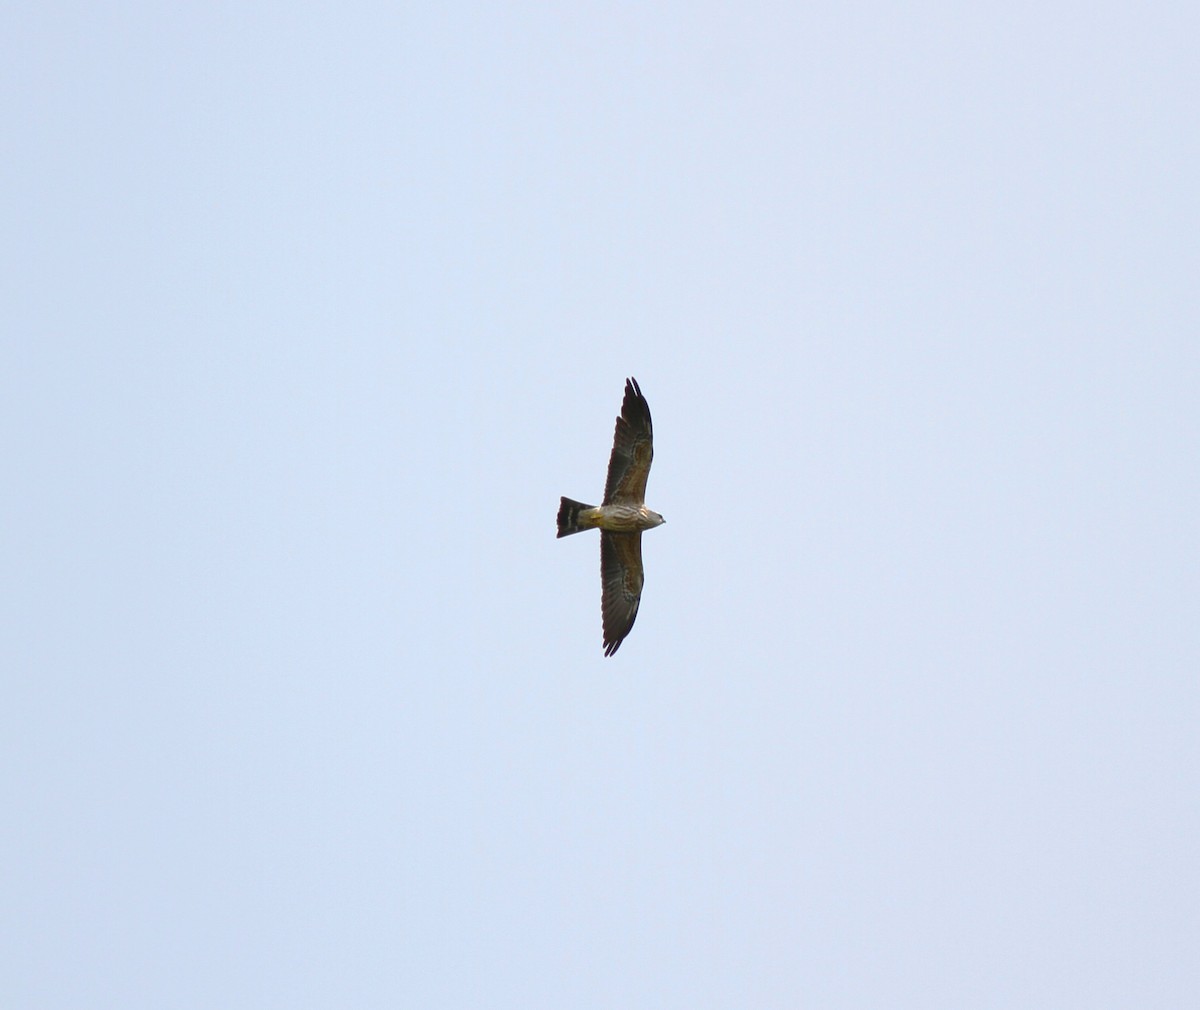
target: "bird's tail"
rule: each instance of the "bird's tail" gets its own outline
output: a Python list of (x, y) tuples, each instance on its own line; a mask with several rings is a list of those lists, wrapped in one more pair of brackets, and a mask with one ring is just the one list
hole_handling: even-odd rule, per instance
[(587, 527), (579, 525), (579, 513), (594, 507), (562, 496), (557, 518), (557, 537), (559, 538), (579, 532)]

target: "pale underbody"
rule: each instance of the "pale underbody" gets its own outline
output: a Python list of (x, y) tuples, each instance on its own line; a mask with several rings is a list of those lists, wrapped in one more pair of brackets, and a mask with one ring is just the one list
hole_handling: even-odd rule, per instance
[(650, 510), (644, 505), (617, 503), (581, 510), (578, 515), (578, 525), (582, 528), (598, 528), (612, 532), (634, 532), (647, 530), (661, 525), (664, 521), (662, 516)]

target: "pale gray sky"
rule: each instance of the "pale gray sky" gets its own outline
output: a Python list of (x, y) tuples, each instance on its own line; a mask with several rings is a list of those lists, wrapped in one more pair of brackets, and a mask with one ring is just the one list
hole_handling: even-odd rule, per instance
[[(1200, 1001), (1200, 475), (1196, 14), (1180, 4), (412, 4), (23, 4), (0, 19), (0, 420), (3, 442), (0, 757), (0, 1001), (14, 1008), (840, 1008), (1185, 1007)], [(653, 409), (658, 447), (647, 500), (669, 523), (645, 536), (646, 588), (637, 626), (614, 659), (602, 659), (597, 538), (554, 539), (557, 497), (598, 498), (625, 376), (637, 376)]]

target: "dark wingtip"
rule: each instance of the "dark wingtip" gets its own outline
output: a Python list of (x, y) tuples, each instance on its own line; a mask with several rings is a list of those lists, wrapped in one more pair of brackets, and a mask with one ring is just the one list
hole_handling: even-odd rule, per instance
[(629, 422), (642, 421), (650, 425), (651, 417), (649, 407), (636, 379), (628, 376), (626, 382), (624, 400), (622, 406), (622, 414)]

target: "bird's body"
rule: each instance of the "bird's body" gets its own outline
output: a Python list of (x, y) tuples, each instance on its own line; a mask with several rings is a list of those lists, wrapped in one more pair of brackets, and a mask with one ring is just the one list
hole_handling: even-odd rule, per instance
[(566, 524), (569, 528), (563, 529), (561, 522), (558, 537), (591, 528), (596, 528), (613, 532), (638, 532), (654, 528), (664, 522), (661, 516), (642, 505), (619, 503), (597, 506), (590, 506), (563, 498), (560, 512), (565, 508), (568, 512)]
[(627, 379), (621, 415), (617, 419), (603, 505), (593, 506), (562, 497), (558, 516), (558, 538), (593, 528), (601, 529), (602, 612), (605, 656), (612, 656), (632, 628), (639, 607), (644, 578), (641, 554), (641, 532), (664, 524), (663, 516), (647, 508), (644, 501), (646, 483), (653, 456), (652, 424), (648, 405), (635, 379)]

